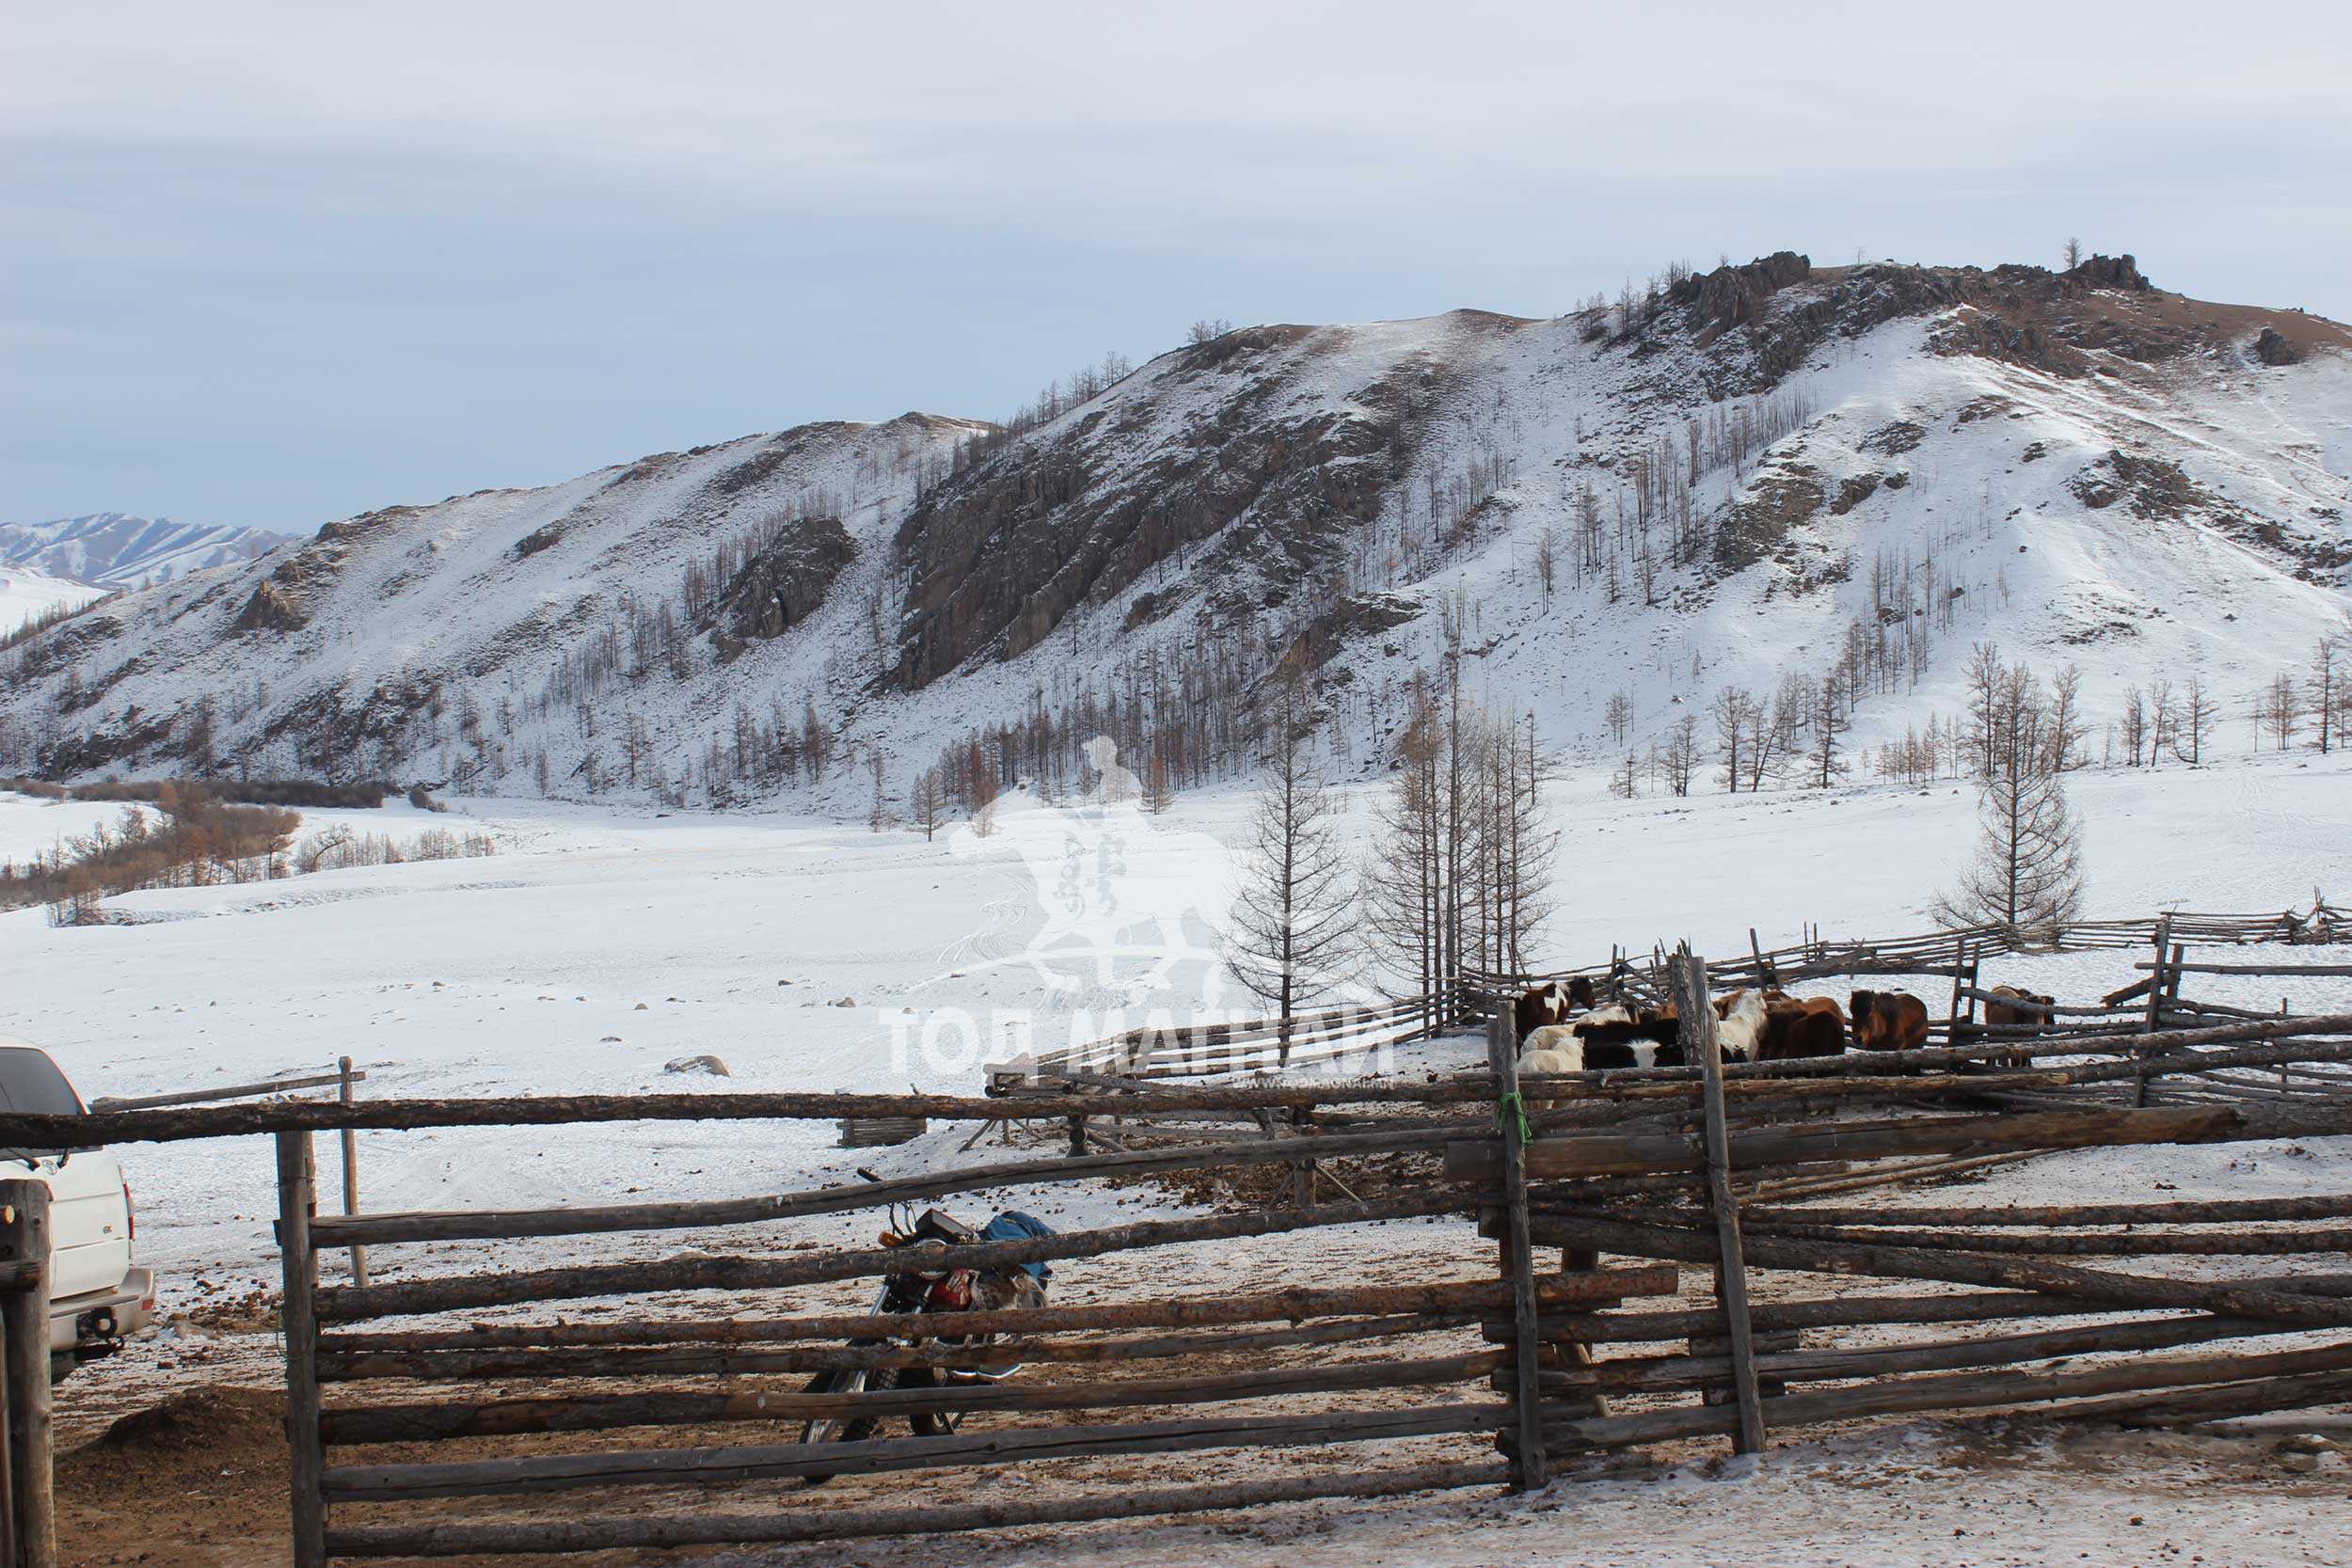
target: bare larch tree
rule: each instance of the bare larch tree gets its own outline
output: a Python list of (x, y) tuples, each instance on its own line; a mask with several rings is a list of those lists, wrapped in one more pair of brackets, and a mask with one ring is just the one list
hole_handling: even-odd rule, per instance
[(2082, 895), (2081, 823), (2066, 797), (2062, 773), (2057, 768), (2049, 706), (2037, 679), (2022, 665), (2004, 669), (1985, 715), (1988, 768), (1980, 784), (1979, 845), (1957, 887), (1938, 897), (1933, 911), (1939, 921), (1957, 927), (1993, 924), (2028, 930), (2070, 919), (2078, 912)]
[(1283, 683), (1268, 705), (1266, 751), (1249, 818), (1241, 885), (1229, 917), (1226, 943), (1227, 966), (1246, 989), (1276, 1010), (1279, 1060), (1288, 1063), (1298, 1008), (1340, 979), (1355, 931), (1350, 917), (1348, 863), (1339, 842), (1337, 815), (1317, 765), (1304, 698), (1295, 680)]

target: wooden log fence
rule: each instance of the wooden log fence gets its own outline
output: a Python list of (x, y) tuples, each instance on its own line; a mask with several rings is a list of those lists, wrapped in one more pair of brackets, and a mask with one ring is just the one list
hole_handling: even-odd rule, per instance
[[(555, 1529), (450, 1523), (327, 1528), (332, 1512), (345, 1504), (920, 1469), (1241, 1447), (1359, 1444), (1501, 1432), (1518, 1418), (1510, 1405), (1477, 1400), (1365, 1410), (1339, 1402), (1375, 1390), (1472, 1388), (1527, 1354), (1476, 1338), (1478, 1315), (1518, 1301), (1530, 1322), (1537, 1311), (1599, 1311), (1635, 1294), (1672, 1294), (1679, 1271), (1659, 1266), (1400, 1286), (1299, 1289), (1059, 1307), (915, 1315), (831, 1314), (767, 1320), (506, 1324), (361, 1333), (318, 1326), (500, 1300), (536, 1304), (582, 1291), (807, 1283), (873, 1275), (905, 1263), (887, 1250), (516, 1272), (318, 1291), (314, 1259), (321, 1244), (609, 1233), (630, 1222), (649, 1228), (738, 1225), (905, 1199), (935, 1189), (979, 1190), (977, 1173), (712, 1205), (314, 1220), (306, 1131), (280, 1132), (281, 1238), (287, 1256), (287, 1347), (297, 1440), (296, 1563), (387, 1551), (589, 1550), (626, 1541), (817, 1539), (961, 1527), (954, 1510), (817, 1511), (785, 1529), (708, 1531), (694, 1520), (618, 1519)], [(421, 1464), (325, 1463), (325, 1450), (376, 1443), (825, 1420), (989, 1418), (1032, 1422), (969, 1434), (626, 1450)], [(1137, 1363), (1172, 1370), (1138, 1377), (1042, 1376), (980, 1386), (657, 1388), (516, 1399), (453, 1396), (445, 1390), (517, 1377), (660, 1379), (968, 1363), (976, 1354), (944, 1337), (1017, 1332), (993, 1351), (1087, 1373)], [(1060, 1236), (940, 1249), (924, 1266), (987, 1268), (1297, 1229), (1466, 1212), (1470, 1196), (1439, 1190), (1375, 1202), (1141, 1223)], [(1354, 1360), (1202, 1371), (1184, 1370), (1197, 1356), (1467, 1335), (1470, 1342)], [(1300, 1479), (1267, 1496), (1383, 1495), (1383, 1487), (1485, 1484), (1528, 1471), (1524, 1463), (1386, 1471), (1410, 1481)], [(388, 1376), (432, 1383), (430, 1401), (321, 1407), (321, 1390)], [(1435, 1148), (1466, 1127), (1450, 1123), (1406, 1138), (1319, 1135), (1296, 1141), (1323, 1152)], [(1261, 1495), (1222, 1484), (1164, 1492), (1144, 1512), (1194, 1512)], [(1216, 1416), (1088, 1426), (1065, 1424), (1070, 1412), (1220, 1406)], [(1133, 1516), (1138, 1505), (1126, 1494), (1044, 1504), (1042, 1520)], [(996, 1168), (993, 1186), (1020, 1186), (1042, 1174), (1019, 1161)], [(1176, 1164), (1232, 1161), (1236, 1149), (1221, 1144)], [(1523, 1425), (1537, 1433), (1550, 1411), (1530, 1405)], [(1158, 1328), (1141, 1339), (1083, 1336)]]
[[(2125, 920), (2074, 921), (2031, 927), (1991, 925), (1897, 938), (1824, 940), (1815, 933), (1797, 943), (1769, 949), (1752, 946), (1750, 955), (1711, 964), (1711, 977), (1718, 988), (1788, 986), (1842, 975), (1903, 974), (1973, 980), (1984, 956), (2129, 949), (2150, 945), (2160, 924), (2168, 927), (2173, 940), (2202, 944), (2250, 945), (2352, 941), (2352, 917), (2317, 899), (2309, 911), (2239, 914), (2178, 911)], [(1549, 972), (1513, 973), (1472, 971), (1461, 978), (1464, 1015), (1481, 1017), (1494, 1005), (1530, 988), (1581, 977), (1599, 983), (1613, 978), (1613, 963)], [(1629, 975), (1652, 998), (1666, 989), (1661, 958)], [(1964, 951), (1974, 957), (1955, 962), (1955, 951)]]
[[(370, 1077), (347, 1055), (340, 1057), (334, 1070), (231, 1085), (133, 1097), (101, 1097), (87, 1106), (93, 1115), (215, 1104), (238, 1101), (269, 1101), (314, 1089), (334, 1089), (336, 1102), (347, 1106), (356, 1101), (356, 1086)], [(339, 1132), (342, 1206), (343, 1214), (358, 1214), (360, 1197), (356, 1126), (346, 1121)], [(370, 1280), (364, 1249), (355, 1245), (349, 1251), (353, 1283), (364, 1285)]]
[[(1994, 1036), (1976, 1022), (1982, 956), (2041, 943), (2145, 947), (2155, 921), (1867, 944), (1820, 940), (1708, 966), (1683, 951), (1605, 972), (1619, 991), (1678, 998), (1691, 1068), (1521, 1077), (1509, 1016), (1491, 1007), (1484, 1069), (1415, 1082), (1182, 1083), (1264, 1065), (1249, 1025), (1030, 1072), (985, 1096), (771, 1094), (138, 1105), (72, 1119), (0, 1113), (0, 1147), (272, 1134), (278, 1147), (294, 1560), (733, 1546), (1160, 1516), (1467, 1487), (1544, 1485), (1571, 1454), (1719, 1434), (1751, 1452), (1792, 1429), (1899, 1414), (1998, 1408), (2157, 1424), (2352, 1398), (2352, 1277), (2326, 1266), (2352, 1247), (2352, 1195), (2071, 1204), (1815, 1203), (1799, 1198), (2067, 1150), (2309, 1136), (2344, 1131), (2352, 1014), (2241, 1018), (2182, 999), (2171, 965), (2134, 998), (2044, 1008), (2042, 1026)], [(318, 1132), (675, 1119), (833, 1119), (845, 1116), (1076, 1122), (1084, 1154), (949, 1166), (883, 1181), (744, 1197), (456, 1212), (318, 1214), (313, 1141)], [(798, 1293), (903, 1271), (904, 1249), (850, 1244), (782, 1249), (759, 1227), (1052, 1183), (1266, 1168), (1339, 1181), (1343, 1199), (1169, 1216), (926, 1251), (923, 1267), (990, 1272), (1136, 1255), (1154, 1280), (1180, 1279), (1204, 1245), (1312, 1232), (1334, 1259), (1408, 1222), (1418, 1259), (1486, 1238), (1428, 1283), (1256, 1288), (1206, 1269), (1198, 1291), (927, 1314), (801, 1306)], [(1946, 1047), (1788, 1063), (1724, 1064), (1714, 1046), (1709, 985), (1900, 971), (1954, 976)], [(816, 1491), (760, 1511), (632, 1506), (629, 1490), (1303, 1448), (1320, 1464), (1143, 1490), (1063, 1478), (1007, 1501), (845, 1506)], [(2318, 905), (2311, 917), (2171, 916), (2167, 943), (2306, 940), (2339, 917)], [(393, 1277), (323, 1284), (321, 1252), (469, 1243), (464, 1275), (426, 1255)], [(1290, 1037), (1311, 1051), (1426, 1021), (1421, 998), (1376, 1017), (1340, 1010)], [(631, 1257), (608, 1240), (684, 1231), (749, 1237), (736, 1253)], [(1841, 1297), (1755, 1290), (1764, 1272), (1896, 1282)], [(555, 1497), (546, 1517), (469, 1518), (463, 1499)], [(1109, 1117), (1144, 1121), (1172, 1147), (1094, 1148)], [(2231, 1277), (2172, 1278), (2132, 1259), (2233, 1259)], [(1364, 1160), (1420, 1162), (1384, 1190), (1346, 1191)], [(625, 1314), (554, 1321), (566, 1301), (632, 1297)], [(504, 1250), (552, 1237), (589, 1250), (563, 1261)], [(1712, 1295), (1680, 1294), (1685, 1266), (1715, 1272)], [(8, 1528), (22, 1558), (24, 1513), (13, 1485)], [(0, 1291), (25, 1275), (0, 1259)]]

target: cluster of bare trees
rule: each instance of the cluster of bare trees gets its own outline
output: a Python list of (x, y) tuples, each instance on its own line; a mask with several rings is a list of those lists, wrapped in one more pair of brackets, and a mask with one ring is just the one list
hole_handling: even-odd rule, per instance
[(1552, 772), (1537, 743), (1533, 717), (1484, 708), (1461, 689), (1461, 617), (1457, 607), (1447, 607), (1448, 654), (1438, 679), (1422, 673), (1411, 682), (1409, 716), (1394, 743), (1390, 784), (1374, 808), (1371, 838), (1359, 854), (1345, 841), (1324, 780), (1304, 691), (1295, 680), (1282, 682), (1265, 718), (1266, 753), (1251, 815), (1242, 889), (1229, 920), (1229, 968), (1282, 1021), (1285, 1056), (1290, 1018), (1368, 967), (1391, 995), (1442, 998), (1469, 970), (1522, 971), (1538, 929), (1550, 911), (1549, 887), (1560, 842), (1542, 800)]
[[(723, 538), (707, 556), (691, 561), (683, 570), (678, 602), (684, 619), (691, 626), (707, 628), (717, 621), (724, 594), (750, 563), (774, 551), (796, 528), (810, 520), (840, 518), (846, 510), (843, 498), (819, 488), (803, 492), (747, 528)], [(642, 647), (636, 655), (640, 669), (652, 661)]]
[(1851, 770), (1843, 742), (1861, 694), (1851, 667), (1842, 661), (1817, 675), (1788, 670), (1770, 695), (1735, 684), (1719, 689), (1703, 716), (1687, 710), (1648, 750), (1646, 760), (1630, 752), (1613, 778), (1617, 794), (1629, 798), (1639, 792), (1642, 778), (1675, 796), (1688, 796), (1702, 764), (1703, 747), (1711, 743), (1719, 782), (1727, 792), (1754, 792), (1795, 779), (1810, 787), (1829, 789)]
[[(335, 823), (294, 843), (301, 817), (297, 812), (276, 804), (231, 803), (201, 781), (173, 780), (92, 790), (86, 798), (128, 801), (117, 821), (99, 825), (23, 863), (0, 863), (0, 909), (47, 903), (54, 925), (84, 925), (101, 922), (103, 898), (130, 891), (253, 882), (326, 870), (495, 854), (496, 843), (487, 833), (437, 827), (423, 830), (406, 841)], [(380, 805), (380, 792), (362, 803)]]
[[(2352, 626), (2317, 640), (2301, 677), (2282, 670), (2256, 691), (2246, 710), (2254, 750), (2290, 751), (2304, 735), (2310, 748), (2325, 754), (2343, 745), (2352, 713)], [(2177, 687), (2163, 677), (2128, 688), (2116, 721), (2108, 727), (2106, 761), (2123, 766), (2154, 768), (2167, 756), (2192, 767), (2200, 764), (2223, 720), (2223, 705), (2200, 676), (2190, 675)]]
[(1814, 411), (1808, 394), (1796, 387), (1717, 403), (1636, 451), (1621, 455), (1615, 466), (1621, 481), (1605, 499), (1588, 474), (1568, 483), (1563, 496), (1570, 518), (1565, 530), (1548, 526), (1535, 539), (1535, 563), (1543, 596), (1549, 602), (1564, 561), (1578, 585), (1590, 578), (1602, 584), (1612, 604), (1637, 591), (1645, 606), (1657, 604), (1663, 572), (1699, 562), (1710, 544), (1709, 518), (1694, 506), (1693, 490), (1709, 473), (1724, 467), (1741, 472), (1754, 455), (1806, 424)]
[(497, 854), (496, 841), (486, 832), (441, 828), (426, 828), (405, 841), (393, 834), (358, 831), (346, 824), (336, 824), (306, 835), (294, 848), (291, 866), (298, 874), (431, 861), (487, 857)]
[(2306, 744), (2324, 754), (2345, 743), (2346, 730), (2352, 730), (2352, 624), (2318, 640), (2301, 682), (2282, 671), (2256, 697), (2250, 713), (2257, 748), (2266, 741), (2279, 752), (2288, 751), (2307, 726), (2312, 738)]
[(1536, 932), (1551, 909), (1549, 891), (1560, 838), (1545, 813), (1541, 792), (1552, 773), (1535, 740), (1533, 718), (1484, 709), (1461, 692), (1457, 659), (1453, 659), (1441, 683), (1422, 682), (1394, 752), (1398, 765), (1375, 811), (1374, 837), (1359, 871), (1356, 894), (1368, 957), (1396, 982), (1401, 994), (1441, 995), (1465, 969), (1523, 970)]
[(0, 865), (0, 909), (47, 902), (56, 924), (86, 924), (97, 918), (100, 900), (107, 895), (146, 888), (188, 887), (259, 880), (289, 875), (286, 854), (300, 819), (294, 811), (270, 806), (225, 804), (196, 783), (173, 780), (159, 786), (152, 810), (127, 804), (116, 824), (102, 824), (66, 843), (58, 853), (37, 857), (27, 865)]
[[(1125, 355), (1112, 349), (1098, 362), (1074, 370), (1066, 379), (1049, 382), (1034, 399), (995, 426), (960, 441), (946, 478), (984, 462), (1015, 440), (1094, 397), (1132, 373), (1133, 366)], [(1194, 331), (1211, 328), (1210, 337), (1221, 336), (1231, 325), (1221, 323), (1197, 323)]]
[(1605, 292), (1595, 292), (1573, 313), (1583, 318), (1582, 334), (1588, 342), (1607, 338), (1621, 342), (1639, 337), (1662, 316), (1674, 290), (1693, 276), (1693, 268), (1687, 261), (1669, 261), (1661, 273), (1653, 275), (1639, 286), (1629, 277), (1613, 300)]
[(1086, 747), (1098, 736), (1115, 742), (1120, 757), (1145, 781), (1145, 806), (1163, 810), (1178, 790), (1247, 773), (1259, 763), (1264, 738), (1260, 705), (1263, 689), (1282, 683), (1296, 667), (1297, 622), (1273, 619), (1227, 628), (1200, 624), (1185, 643), (1139, 649), (1091, 671), (1063, 671), (1052, 693), (1041, 686), (1032, 690), (1027, 711), (1018, 719), (977, 726), (947, 744), (927, 773), (944, 801), (967, 811), (1020, 780), (1032, 781), (1043, 800), (1091, 788), (1096, 779)]

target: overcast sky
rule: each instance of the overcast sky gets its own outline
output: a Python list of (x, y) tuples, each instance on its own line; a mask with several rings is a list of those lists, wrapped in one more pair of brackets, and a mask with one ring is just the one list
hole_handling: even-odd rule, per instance
[(383, 7), (0, 2), (1, 521), (117, 510), (296, 531), (377, 505), (563, 478), (619, 460), (819, 419), (1008, 412), (1056, 374), (1115, 347), (1138, 361), (1175, 343), (1196, 317), (1316, 322), (1423, 315), (1460, 306), (1546, 315), (1666, 263), (1802, 248), (1820, 261), (2056, 261), (2065, 238), (2134, 253), (2160, 287), (2352, 318), (2352, 28), (2341, 5), (1684, 6), (1649, 10), (1461, 3), (884, 6), (420, 3)]

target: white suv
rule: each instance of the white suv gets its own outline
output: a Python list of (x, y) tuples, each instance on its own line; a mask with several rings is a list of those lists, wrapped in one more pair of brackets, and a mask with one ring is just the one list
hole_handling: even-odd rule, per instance
[[(24, 1174), (44, 1180), (51, 1189), (51, 1338), (53, 1381), (81, 1363), (115, 1353), (125, 1336), (151, 1323), (155, 1305), (152, 1271), (131, 1262), (135, 1227), (127, 1181), (117, 1159), (103, 1148), (91, 1145), (58, 1154), (0, 1148), (0, 1179)], [(0, 1106), (16, 1112), (80, 1116), (87, 1110), (66, 1077), (45, 1052), (24, 1041), (0, 1037)]]

